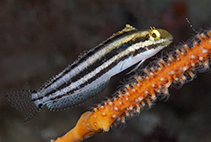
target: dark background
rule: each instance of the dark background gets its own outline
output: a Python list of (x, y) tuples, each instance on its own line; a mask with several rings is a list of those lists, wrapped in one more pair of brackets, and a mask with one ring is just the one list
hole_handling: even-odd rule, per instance
[[(151, 26), (168, 30), (174, 37), (174, 42), (169, 49), (184, 42), (194, 35), (194, 31), (186, 21), (185, 18), (187, 17), (197, 32), (210, 28), (211, 20), (210, 0), (201, 0), (199, 1), (191, 0), (182, 1), (162, 0), (59, 0), (1, 0), (0, 3), (0, 102), (0, 142), (45, 142), (55, 138), (64, 134), (73, 127), (82, 113), (90, 109), (107, 98), (110, 98), (112, 94), (122, 86), (125, 79), (130, 77), (125, 75), (129, 70), (117, 76), (113, 77), (106, 90), (101, 93), (93, 99), (88, 101), (79, 107), (61, 112), (51, 112), (45, 108), (30, 121), (24, 122), (19, 113), (7, 104), (4, 97), (4, 92), (12, 90), (23, 89), (38, 89), (47, 80), (61, 71), (70, 63), (76, 59), (79, 54), (88, 49), (92, 48), (107, 38), (115, 32), (124, 28), (125, 24), (130, 24), (138, 29), (143, 30), (147, 29)], [(141, 114), (127, 121), (127, 124), (121, 124), (107, 133), (99, 134), (84, 141), (91, 142), (98, 141), (103, 142), (116, 141), (129, 142), (127, 141), (140, 142), (210, 142), (211, 140), (211, 75), (207, 73), (202, 74), (198, 74), (195, 80), (185, 85), (180, 89), (170, 88), (171, 97), (166, 101), (162, 100), (158, 102), (150, 110), (144, 110)], [(164, 54), (158, 54), (153, 60)]]

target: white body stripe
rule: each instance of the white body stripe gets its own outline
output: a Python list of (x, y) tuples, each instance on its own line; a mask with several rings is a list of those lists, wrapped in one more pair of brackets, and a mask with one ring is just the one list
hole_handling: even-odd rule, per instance
[[(43, 90), (41, 90), (40, 94), (37, 95), (37, 97), (39, 97), (51, 91), (55, 88), (59, 86), (61, 85), (59, 84), (63, 84), (64, 81), (68, 81), (79, 72), (82, 70), (84, 70), (89, 65), (97, 61), (100, 57), (105, 55), (107, 53), (113, 49), (118, 45), (121, 45), (123, 41), (126, 41), (133, 37), (132, 35), (129, 39), (126, 35), (126, 37), (116, 40), (118, 41), (113, 42), (106, 46), (106, 48), (104, 48), (95, 53), (94, 55), (89, 57), (86, 61), (83, 61), (83, 62), (79, 64), (74, 68), (70, 71), (64, 76), (56, 81), (56, 82), (52, 84), (47, 88)], [(138, 34), (139, 33), (134, 33), (134, 36), (137, 36)], [(34, 96), (32, 96), (32, 99), (36, 97)], [(62, 74), (60, 73), (58, 76), (59, 76)]]
[[(100, 84), (106, 80), (108, 80), (113, 76), (119, 73), (133, 65), (141, 61), (149, 58), (154, 55), (161, 50), (165, 46), (160, 46), (154, 49), (148, 50), (135, 56), (135, 57), (130, 56), (130, 57), (122, 61), (103, 75), (98, 78), (94, 81), (82, 88), (78, 90), (77, 90), (72, 94), (70, 95), (76, 95), (89, 89), (92, 88), (97, 85)], [(72, 82), (69, 86), (66, 87), (61, 90), (59, 90), (47, 97), (45, 97), (41, 100), (34, 101), (36, 102), (34, 103), (38, 105), (40, 102), (44, 103), (48, 103), (48, 99), (49, 101), (50, 99), (65, 93), (71, 90), (76, 88), (83, 83), (94, 76), (102, 70), (111, 64), (119, 58), (123, 56), (128, 54), (129, 51), (136, 51), (133, 49), (139, 49), (140, 47), (147, 46), (148, 42), (149, 41), (146, 41), (142, 43), (138, 43), (133, 45), (123, 52), (119, 53), (118, 55), (113, 57), (109, 60), (97, 68), (93, 71), (83, 77), (77, 81), (76, 82)], [(66, 81), (67, 80), (70, 78), (69, 74), (67, 74), (63, 77)], [(51, 84), (56, 86), (58, 82)], [(156, 41), (155, 44), (157, 44)], [(68, 96), (63, 96), (66, 97)]]

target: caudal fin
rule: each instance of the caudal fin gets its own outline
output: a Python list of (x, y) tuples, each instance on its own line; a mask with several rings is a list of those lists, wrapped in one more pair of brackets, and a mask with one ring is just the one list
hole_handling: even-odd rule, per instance
[(35, 114), (40, 111), (41, 108), (38, 108), (34, 103), (32, 100), (32, 94), (35, 93), (36, 93), (36, 91), (26, 90), (19, 90), (17, 91), (6, 92), (5, 95), (6, 99), (7, 97), (7, 101), (9, 104), (20, 112), (24, 119), (24, 121), (26, 121), (32, 119)]

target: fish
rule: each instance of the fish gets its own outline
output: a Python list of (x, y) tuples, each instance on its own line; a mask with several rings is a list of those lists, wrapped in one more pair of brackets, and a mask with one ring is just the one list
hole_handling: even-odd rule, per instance
[(114, 34), (106, 40), (101, 43), (97, 46), (91, 49), (82, 55), (69, 65), (62, 71), (58, 74), (53, 77), (48, 81), (38, 90), (27, 90), (11, 91), (6, 93), (7, 102), (13, 107), (19, 111), (23, 117), (25, 121), (32, 119), (36, 113), (37, 113), (45, 106), (52, 111), (59, 111), (79, 105), (89, 98), (91, 98), (105, 89), (109, 82), (110, 78), (132, 66), (138, 64), (134, 70), (138, 68), (143, 62), (145, 60), (155, 55), (161, 50), (171, 44), (173, 40), (173, 36), (167, 31), (163, 29), (150, 28), (146, 30), (140, 31), (133, 27), (127, 24), (125, 28), (118, 32)]

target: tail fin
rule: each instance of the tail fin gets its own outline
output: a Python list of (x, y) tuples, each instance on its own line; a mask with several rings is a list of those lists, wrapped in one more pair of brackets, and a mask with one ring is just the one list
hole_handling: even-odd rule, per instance
[(19, 111), (23, 117), (24, 121), (26, 121), (32, 119), (35, 114), (40, 111), (41, 108), (38, 108), (34, 103), (32, 100), (32, 94), (37, 92), (38, 91), (24, 90), (17, 90), (19, 91), (15, 91), (7, 92), (5, 94), (6, 99), (7, 97), (7, 101), (11, 106)]

